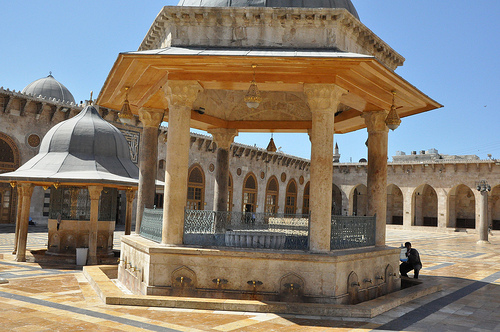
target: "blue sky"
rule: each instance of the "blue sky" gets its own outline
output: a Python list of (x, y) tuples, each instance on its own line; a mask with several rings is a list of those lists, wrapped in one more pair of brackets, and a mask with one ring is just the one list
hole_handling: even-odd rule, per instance
[[(352, 0), (363, 23), (405, 58), (407, 62), (395, 71), (430, 97), (443, 104), (444, 108), (404, 119), (399, 129), (389, 133), (389, 158), (399, 151), (409, 152), (435, 148), (444, 154), (475, 154), (486, 160), (488, 154), (500, 159), (500, 65), (497, 58), (500, 53), (500, 1), (488, 0), (439, 0), (402, 1), (398, 0)], [(2, 6), (0, 60), (0, 86), (18, 91), (33, 81), (48, 75), (49, 71), (72, 92), (77, 101), (88, 99), (92, 89), (95, 97), (101, 88), (119, 52), (136, 50), (162, 6), (177, 4), (177, 0), (164, 1), (150, 0), (140, 2), (128, 0), (96, 1), (25, 0), (21, 1), (3, 1)], [(341, 162), (357, 161), (368, 156), (364, 143), (367, 137), (366, 129), (352, 133), (334, 136), (340, 148)], [(286, 153), (306, 158), (310, 158), (310, 143), (306, 134), (274, 134), (275, 143)], [(234, 141), (266, 148), (271, 134), (241, 134)]]

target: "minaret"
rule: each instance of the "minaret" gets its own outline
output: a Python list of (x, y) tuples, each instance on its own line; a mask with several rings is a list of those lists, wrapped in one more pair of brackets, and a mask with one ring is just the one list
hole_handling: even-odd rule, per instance
[(338, 145), (336, 142), (333, 156), (333, 163), (339, 163), (340, 158), (339, 147), (338, 149)]

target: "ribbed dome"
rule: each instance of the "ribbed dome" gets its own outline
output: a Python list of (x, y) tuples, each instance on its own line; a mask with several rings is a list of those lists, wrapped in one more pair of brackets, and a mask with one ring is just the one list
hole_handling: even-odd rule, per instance
[(116, 183), (136, 183), (138, 178), (138, 167), (131, 161), (128, 144), (122, 133), (115, 127), (103, 119), (93, 106), (87, 106), (76, 116), (59, 123), (49, 130), (41, 142), (39, 153), (14, 172), (1, 174), (12, 178), (57, 180), (62, 181)]
[(314, 8), (343, 8), (348, 10), (354, 16), (359, 19), (358, 13), (350, 0), (180, 0), (177, 6), (214, 7), (291, 7)]
[(37, 97), (40, 95), (43, 97), (54, 98), (57, 100), (59, 100), (70, 103), (75, 103), (75, 99), (68, 89), (62, 84), (55, 79), (50, 73), (47, 77), (39, 79), (27, 85), (22, 91), (23, 93), (31, 94)]

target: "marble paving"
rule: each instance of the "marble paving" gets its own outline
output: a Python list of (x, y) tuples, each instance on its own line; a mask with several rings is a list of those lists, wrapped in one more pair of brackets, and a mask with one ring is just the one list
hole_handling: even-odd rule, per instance
[[(500, 331), (500, 233), (494, 232), (490, 239), (491, 245), (476, 245), (476, 235), (464, 233), (442, 233), (391, 229), (387, 231), (387, 245), (399, 247), (402, 242), (410, 241), (421, 254), (424, 267), (421, 273), (421, 280), (439, 280), (443, 286), (442, 291), (410, 302), (371, 319), (361, 319), (290, 315), (261, 314), (255, 313), (106, 305), (101, 302), (80, 270), (66, 264), (60, 266), (15, 262), (12, 253), (14, 238), (13, 227), (0, 226), (0, 278), (8, 279), (8, 283), (0, 284), (0, 330), (7, 331), (239, 331)], [(47, 244), (47, 232), (41, 227), (30, 227), (28, 238), (28, 249), (41, 249)], [(119, 246), (120, 231), (115, 232), (115, 249)]]

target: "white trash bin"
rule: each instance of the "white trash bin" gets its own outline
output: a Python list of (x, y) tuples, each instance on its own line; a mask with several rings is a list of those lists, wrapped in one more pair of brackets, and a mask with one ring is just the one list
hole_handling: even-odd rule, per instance
[(76, 265), (77, 265), (81, 266), (86, 265), (88, 252), (88, 248), (76, 248)]

